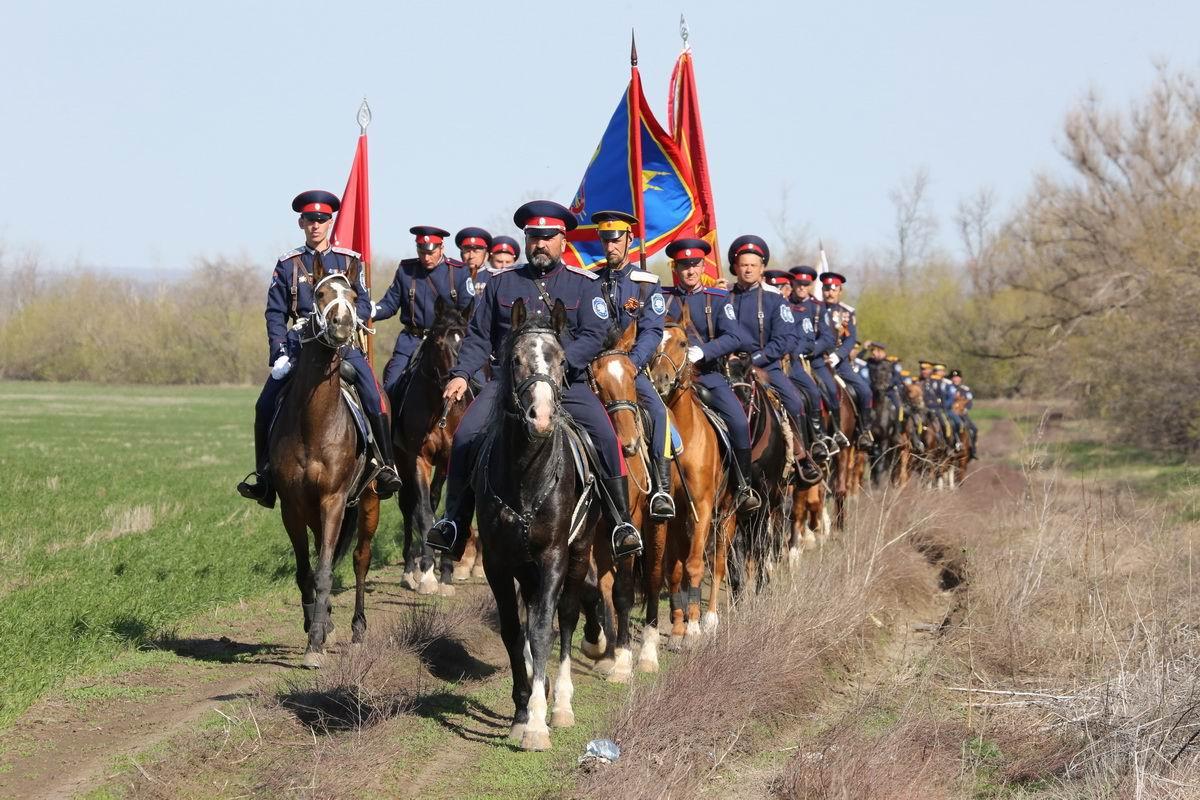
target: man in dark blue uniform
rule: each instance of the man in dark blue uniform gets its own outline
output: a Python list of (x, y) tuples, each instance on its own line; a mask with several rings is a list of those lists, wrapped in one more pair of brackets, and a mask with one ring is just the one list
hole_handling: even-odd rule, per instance
[(874, 443), (868, 422), (872, 400), (869, 384), (855, 371), (851, 351), (857, 342), (857, 326), (854, 308), (839, 301), (846, 278), (842, 275), (833, 271), (820, 274), (820, 279), (828, 324), (838, 338), (837, 347), (826, 357), (829, 364), (845, 383), (853, 386), (858, 417), (858, 448), (868, 448)]
[(949, 374), (949, 378), (957, 394), (965, 395), (966, 403), (964, 413), (961, 417), (963, 423), (967, 427), (971, 444), (970, 460), (977, 459), (977, 444), (978, 430), (976, 425), (970, 417), (969, 412), (973, 406), (973, 392), (970, 387), (963, 383), (961, 372), (957, 369), (952, 369)]
[(476, 274), (476, 281), (477, 295), (481, 296), (486, 283), (497, 273), (513, 266), (520, 253), (519, 245), (514, 238), (504, 235), (493, 237), (488, 256), (488, 262)]
[(674, 518), (675, 508), (671, 492), (670, 461), (671, 442), (667, 410), (644, 370), (662, 340), (665, 301), (657, 275), (631, 267), (628, 256), (637, 219), (631, 215), (617, 211), (600, 211), (591, 215), (591, 221), (595, 224), (605, 252), (606, 265), (597, 270), (602, 294), (616, 327), (622, 330), (636, 321), (638, 332), (629, 358), (637, 371), (636, 386), (640, 406), (648, 413), (651, 428), (647, 447), (652, 465), (653, 489), (649, 502), (650, 517), (656, 521)]
[(676, 282), (674, 287), (667, 289), (667, 321), (678, 322), (686, 305), (691, 322), (686, 332), (690, 345), (686, 356), (693, 365), (695, 382), (707, 389), (711, 406), (726, 423), (733, 451), (735, 487), (734, 504), (741, 513), (757, 510), (762, 503), (750, 487), (751, 463), (751, 442), (746, 414), (721, 370), (720, 358), (731, 353), (752, 350), (752, 343), (745, 338), (744, 328), (738, 324), (727, 290), (703, 287), (704, 257), (711, 252), (711, 246), (704, 239), (686, 238), (673, 241), (665, 250), (673, 262)]
[[(769, 260), (769, 249), (764, 240), (755, 235), (743, 235), (735, 239), (728, 250), (729, 267), (738, 279), (729, 297), (737, 319), (743, 329), (743, 335), (748, 341), (752, 364), (765, 372), (771, 386), (777, 393), (788, 414), (799, 431), (803, 414), (803, 401), (793, 382), (785, 376), (779, 361), (790, 352), (795, 342), (795, 320), (790, 306), (778, 291), (763, 282), (763, 272)], [(797, 436), (794, 446), (801, 476), (807, 483), (820, 480), (820, 471), (804, 451)]]
[(810, 267), (799, 266), (788, 271), (789, 284), (794, 286), (791, 296), (791, 306), (795, 320), (796, 343), (792, 353), (789, 377), (795, 384), (805, 402), (807, 419), (812, 445), (811, 449), (814, 460), (820, 463), (838, 450), (838, 445), (823, 431), (821, 417), (820, 390), (809, 371), (812, 367), (810, 362), (816, 347), (820, 312), (818, 305), (808, 294), (807, 286), (811, 285), (815, 271)]
[[(301, 193), (293, 200), (292, 209), (299, 213), (298, 225), (305, 235), (305, 245), (284, 253), (278, 259), (268, 291), (265, 313), (271, 371), (255, 407), (255, 483), (248, 482), (249, 476), (237, 485), (239, 494), (269, 508), (274, 506), (275, 496), (269, 477), (268, 436), (277, 401), (299, 353), (300, 341), (298, 332), (289, 330), (290, 325), (307, 318), (313, 311), (313, 289), (311, 277), (319, 261), (325, 274), (339, 274), (347, 272), (360, 255), (352, 250), (331, 246), (330, 235), (333, 215), (341, 205), (337, 196), (326, 191), (314, 190)], [(349, 346), (343, 354), (343, 361), (354, 368), (354, 381), (381, 458), (385, 462), (377, 477), (377, 491), (383, 499), (399, 489), (399, 480), (395, 471), (390, 432), (376, 380), (367, 359), (360, 348)], [(354, 287), (357, 294), (356, 311), (359, 321), (364, 324), (370, 318), (372, 303), (360, 274), (358, 284)]]
[[(586, 382), (586, 369), (601, 351), (611, 317), (595, 273), (562, 264), (561, 257), (566, 241), (565, 232), (576, 227), (576, 218), (567, 208), (550, 201), (531, 201), (518, 208), (513, 221), (525, 230), (528, 262), (494, 275), (471, 319), (458, 359), (443, 395), (455, 401), (467, 391), (469, 377), (501, 348), (511, 326), (511, 308), (516, 299), (522, 298), (530, 315), (548, 317), (556, 300), (562, 300), (567, 309), (570, 334), (563, 339), (569, 382), (560, 395), (562, 407), (590, 435), (598, 452), (604, 488), (610, 502), (602, 504), (612, 525), (612, 545), (618, 558), (638, 553), (642, 547), (641, 535), (629, 520), (627, 479), (617, 437), (603, 406)], [(427, 542), (433, 547), (461, 557), (474, 507), (474, 497), (469, 482), (469, 452), (473, 440), (480, 434), (494, 412), (496, 382), (487, 383), (469, 407), (455, 433), (449, 468), (446, 515), (428, 533)]]
[(476, 296), (480, 295), (483, 287), (478, 280), (479, 273), (485, 268), (493, 238), (489, 232), (481, 227), (470, 226), (462, 229), (454, 236), (455, 244), (459, 249), (462, 266), (468, 270), (472, 281)]
[(825, 356), (837, 346), (836, 336), (829, 326), (823, 303), (814, 296), (814, 288), (818, 272), (810, 266), (797, 266), (790, 271), (795, 276), (796, 296), (804, 298), (806, 306), (812, 310), (814, 338), (812, 348), (807, 359), (813, 383), (817, 386), (831, 416), (832, 436), (825, 436), (825, 442), (831, 455), (837, 452), (842, 447), (848, 447), (850, 443), (838, 426), (840, 415), (840, 400), (832, 372), (826, 363)]
[(390, 286), (382, 299), (375, 307), (374, 319), (379, 322), (398, 314), (405, 327), (397, 337), (392, 355), (385, 368), (383, 382), (385, 391), (392, 396), (414, 353), (434, 321), (438, 297), (464, 311), (475, 298), (475, 289), (469, 271), (457, 263), (448, 262), (444, 257), (444, 238), (449, 235), (447, 231), (433, 226), (414, 226), (409, 230), (416, 238), (418, 258), (401, 260)]

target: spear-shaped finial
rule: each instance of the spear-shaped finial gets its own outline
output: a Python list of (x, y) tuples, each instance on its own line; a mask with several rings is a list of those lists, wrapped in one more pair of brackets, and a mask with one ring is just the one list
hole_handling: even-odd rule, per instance
[(689, 32), (687, 24), (683, 13), (681, 11), (679, 31), (685, 50), (688, 46)]
[(631, 54), (630, 58), (631, 62), (631, 67), (636, 67), (638, 64), (638, 59), (636, 47), (636, 38), (635, 31), (631, 28)]
[(372, 120), (372, 114), (369, 105), (365, 96), (357, 112), (356, 118), (360, 128), (360, 135), (365, 135), (367, 128)]

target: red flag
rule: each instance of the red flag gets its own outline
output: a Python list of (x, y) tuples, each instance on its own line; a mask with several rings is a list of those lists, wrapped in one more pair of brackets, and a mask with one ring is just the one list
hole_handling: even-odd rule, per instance
[[(371, 257), (369, 201), (368, 156), (367, 136), (364, 131), (359, 137), (352, 166), (333, 228), (332, 239), (334, 245), (349, 248), (360, 253), (363, 267), (363, 282), (369, 291), (371, 287)], [(368, 360), (372, 355), (370, 349), (371, 337), (368, 337)]]
[(692, 54), (688, 45), (677, 59), (671, 77), (668, 98), (668, 126), (688, 165), (693, 179), (693, 190), (699, 210), (695, 234), (709, 242), (713, 249), (705, 261), (704, 284), (713, 285), (721, 276), (721, 259), (718, 247), (715, 209), (709, 175)]

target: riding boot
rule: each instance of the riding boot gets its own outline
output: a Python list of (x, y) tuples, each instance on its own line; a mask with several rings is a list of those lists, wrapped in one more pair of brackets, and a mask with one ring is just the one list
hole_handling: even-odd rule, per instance
[(628, 501), (628, 480), (625, 475), (600, 479), (611, 503), (603, 504), (613, 526), (611, 538), (614, 557), (618, 559), (639, 554), (643, 548), (641, 535), (630, 520)]
[(850, 441), (840, 429), (839, 427), (835, 427), (833, 437), (835, 443), (839, 449), (850, 447)]
[(978, 456), (977, 449), (977, 442), (978, 432), (976, 428), (969, 428), (968, 432), (970, 444), (970, 451), (969, 460), (976, 460)]
[[(260, 419), (261, 414), (256, 414), (254, 429), (256, 471), (241, 481), (237, 486), (237, 490), (241, 496), (254, 500), (265, 508), (275, 508), (276, 494), (270, 480), (269, 467), (268, 439), (269, 433), (269, 420)], [(247, 482), (252, 474), (255, 479), (254, 483)]]
[(475, 497), (471, 485), (458, 486), (452, 477), (447, 484), (447, 500), (444, 517), (436, 522), (426, 534), (425, 543), (434, 550), (450, 553), (454, 561), (461, 560), (469, 538), (468, 534), (475, 507)]
[(814, 461), (819, 464), (827, 461), (836, 449), (831, 450), (832, 441), (825, 441), (829, 438), (824, 435), (819, 418), (813, 417), (809, 417), (809, 428), (811, 435), (811, 441), (810, 452)]
[(874, 439), (869, 428), (861, 425), (857, 441), (857, 447), (864, 450), (872, 447), (874, 443)]
[(382, 464), (375, 480), (376, 484), (376, 493), (380, 499), (387, 499), (401, 489), (401, 482), (395, 469), (390, 428), (387, 418), (383, 413), (368, 413), (372, 436), (377, 447)]
[(814, 461), (804, 449), (801, 437), (797, 434), (793, 440), (793, 455), (797, 468), (797, 478), (810, 485), (820, 481), (823, 474)]
[(751, 486), (752, 465), (751, 460), (751, 450), (738, 448), (733, 451), (734, 459), (735, 495), (735, 507), (739, 513), (746, 513), (758, 510), (761, 506), (761, 500)]
[(676, 510), (671, 491), (671, 461), (662, 455), (658, 455), (654, 460), (653, 479), (656, 488), (649, 500), (649, 509), (651, 518), (657, 521), (661, 521), (674, 518)]

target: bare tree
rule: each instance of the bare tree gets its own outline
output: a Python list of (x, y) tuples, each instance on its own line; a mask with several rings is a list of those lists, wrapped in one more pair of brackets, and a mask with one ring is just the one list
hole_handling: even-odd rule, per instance
[(937, 220), (928, 207), (928, 192), (930, 180), (928, 170), (923, 166), (918, 168), (889, 192), (889, 198), (894, 206), (896, 243), (892, 255), (893, 264), (901, 285), (905, 284), (908, 273), (911, 267), (927, 258), (937, 230)]
[(773, 260), (786, 269), (810, 258), (810, 254), (814, 252), (809, 224), (793, 222), (789, 214), (791, 183), (783, 183), (780, 188), (778, 201), (775, 210), (767, 212), (777, 241), (772, 249)]
[(996, 277), (990, 267), (990, 257), (996, 238), (994, 217), (996, 204), (995, 191), (989, 187), (982, 187), (972, 195), (959, 201), (955, 221), (966, 256), (966, 268), (976, 294), (993, 294), (996, 287)]

